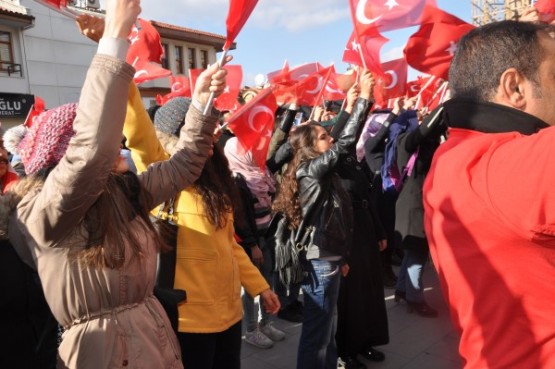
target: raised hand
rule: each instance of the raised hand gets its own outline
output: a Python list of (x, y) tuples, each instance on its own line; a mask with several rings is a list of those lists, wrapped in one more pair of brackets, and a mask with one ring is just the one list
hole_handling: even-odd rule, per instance
[(80, 33), (84, 35), (93, 41), (98, 43), (104, 32), (105, 22), (104, 18), (98, 17), (92, 15), (86, 14), (82, 14), (76, 18), (76, 22), (79, 29)]
[(362, 74), (361, 74), (359, 79), (360, 91), (360, 97), (364, 98), (368, 100), (373, 96), (373, 89), (375, 85), (375, 79), (373, 75), (370, 71), (365, 69)]
[[(197, 80), (193, 94), (193, 99), (197, 101), (203, 106), (207, 104), (211, 92), (214, 92), (216, 97), (224, 91), (226, 87), (226, 79), (227, 71), (224, 69), (218, 69), (218, 64), (215, 63), (201, 73)], [(226, 58), (224, 65), (233, 59), (229, 54)]]
[(130, 33), (133, 26), (137, 19), (137, 18), (141, 11), (140, 0), (108, 0), (106, 6), (106, 15), (104, 33), (105, 36), (115, 38), (126, 39)]

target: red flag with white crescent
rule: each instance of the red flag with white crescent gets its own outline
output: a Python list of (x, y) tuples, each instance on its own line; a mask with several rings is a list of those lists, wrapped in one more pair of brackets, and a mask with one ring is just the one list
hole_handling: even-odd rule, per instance
[(191, 89), (189, 83), (189, 79), (184, 76), (181, 75), (177, 76), (169, 76), (170, 86), (170, 93), (163, 96), (157, 95), (157, 105), (163, 105), (170, 100), (175, 97), (192, 97)]
[(173, 73), (169, 70), (162, 68), (161, 61), (164, 51), (161, 45), (160, 36), (158, 32), (151, 23), (142, 19), (138, 19), (141, 27), (140, 31), (136, 26), (133, 26), (131, 33), (129, 36), (130, 46), (126, 57), (126, 61), (137, 69), (133, 80), (138, 84), (155, 79), (169, 76)]
[(374, 89), (374, 97), (378, 103), (385, 104), (389, 99), (393, 99), (397, 97), (404, 96), (406, 92), (406, 83), (408, 67), (404, 58), (401, 58), (387, 62), (382, 64), (382, 69), (384, 72), (384, 76), (378, 76), (376, 79), (376, 83)]
[(295, 85), (295, 90), (297, 98), (297, 103), (300, 105), (306, 105), (313, 106), (319, 104), (318, 98), (325, 87), (331, 70), (334, 66), (330, 66), (309, 75), (301, 81)]
[(460, 19), (453, 15), (433, 7), (428, 7), (425, 11), (423, 22), (418, 31), (409, 38), (404, 50), (405, 57), (409, 65), (415, 69), (421, 72), (433, 75), (440, 78), (448, 79), (448, 70), (457, 48), (458, 41), (467, 33), (476, 27)]
[(376, 28), (383, 32), (414, 26), (421, 24), (423, 13), (426, 6), (427, 5), (436, 7), (436, 0), (349, 0), (352, 18), (356, 29), (359, 35), (366, 33), (372, 28)]
[(272, 92), (271, 88), (267, 88), (259, 93), (252, 99), (248, 103), (244, 105), (227, 120), (229, 127), (235, 134), (241, 144), (246, 150), (250, 150), (255, 160), (261, 169), (265, 169), (266, 158), (274, 125), (275, 112), (277, 109), (276, 99)]
[(342, 100), (346, 98), (346, 91), (341, 88), (339, 84), (339, 78), (341, 75), (336, 74), (335, 69), (330, 73), (329, 78), (325, 86), (324, 95), (323, 95), (325, 100)]
[(390, 40), (380, 34), (380, 33), (375, 27), (368, 32), (362, 35), (354, 31), (348, 41), (343, 54), (343, 61), (368, 69), (376, 76), (383, 75), (383, 71), (381, 70), (380, 51), (382, 46)]

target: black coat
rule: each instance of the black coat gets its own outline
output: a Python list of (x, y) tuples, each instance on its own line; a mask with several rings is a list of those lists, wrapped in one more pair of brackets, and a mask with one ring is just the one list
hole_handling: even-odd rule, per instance
[(382, 276), (381, 260), (378, 241), (386, 238), (386, 234), (379, 220), (375, 206), (371, 201), (370, 190), (370, 177), (365, 163), (358, 163), (354, 152), (343, 160), (338, 172), (342, 179), (343, 184), (350, 196), (353, 205), (354, 219), (354, 231), (348, 263), (350, 268), (347, 277), (342, 278), (338, 303), (338, 324), (336, 336), (336, 340), (339, 356), (358, 354), (370, 346), (383, 345), (389, 343), (388, 321), (385, 303)]
[(434, 121), (435, 125), (429, 125), (429, 119), (434, 116), (435, 110), (428, 117), (415, 131), (400, 134), (397, 141), (397, 165), (400, 170), (406, 166), (411, 156), (418, 151), (411, 175), (405, 178), (403, 186), (396, 203), (396, 214), (395, 231), (399, 244), (406, 248), (428, 248), (424, 228), (424, 212), (422, 191), (425, 178), (430, 168), (433, 156), (440, 143), (440, 136), (445, 133), (445, 128), (440, 124), (440, 120)]
[(312, 241), (307, 253), (307, 258), (336, 255), (347, 256), (353, 231), (353, 219), (351, 202), (348, 194), (342, 186), (340, 179), (336, 172), (341, 156), (347, 154), (350, 147), (355, 144), (358, 130), (364, 120), (360, 116), (366, 116), (370, 106), (370, 101), (359, 98), (355, 104), (353, 111), (338, 139), (331, 148), (314, 159), (301, 163), (297, 169), (296, 176), (299, 186), (299, 198), (303, 217), (300, 228), (304, 229), (309, 226), (314, 226)]
[(3, 240), (0, 244), (0, 289), (1, 293), (0, 302), (0, 335), (3, 339), (2, 348), (2, 355), (0, 355), (0, 368), (43, 369), (54, 369), (56, 364), (57, 350), (57, 323), (51, 313), (43, 294), (37, 273), (23, 263), (13, 248), (9, 241)]

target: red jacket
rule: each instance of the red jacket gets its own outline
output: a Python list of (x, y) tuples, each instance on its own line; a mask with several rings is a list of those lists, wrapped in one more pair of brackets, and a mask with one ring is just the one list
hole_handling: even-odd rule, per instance
[[(546, 124), (522, 112), (486, 103), (484, 115), (479, 109), (465, 109), (463, 104), (451, 111), (451, 117), (465, 123), (449, 130), (449, 139), (437, 151), (424, 187), (425, 226), (432, 257), (439, 274), (443, 291), (449, 305), (454, 323), (461, 333), (460, 350), (466, 369), (500, 368), (521, 369), (555, 368), (555, 127), (546, 128)], [(505, 122), (512, 122), (511, 127), (521, 131), (502, 132)]]
[(1, 178), (1, 193), (3, 194), (11, 189), (11, 188), (19, 178), (17, 174), (13, 172), (9, 171), (7, 171), (5, 175)]

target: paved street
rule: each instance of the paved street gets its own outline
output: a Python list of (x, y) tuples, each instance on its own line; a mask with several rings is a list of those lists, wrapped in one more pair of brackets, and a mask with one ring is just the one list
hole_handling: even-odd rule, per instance
[[(368, 362), (360, 358), (371, 369), (460, 369), (462, 366), (457, 353), (458, 336), (453, 329), (448, 314), (447, 308), (441, 293), (437, 276), (432, 266), (428, 265), (424, 276), (426, 291), (426, 298), (429, 304), (440, 312), (438, 318), (424, 318), (414, 314), (407, 313), (405, 303), (398, 304), (393, 301), (393, 289), (386, 289), (386, 303), (388, 311), (390, 334), (390, 344), (376, 348), (385, 352), (386, 360), (380, 363)], [(295, 369), (297, 347), (301, 329), (301, 324), (276, 319), (275, 326), (284, 330), (287, 334), (285, 341), (275, 343), (273, 348), (265, 350), (257, 348), (243, 342), (242, 353), (242, 369)]]

